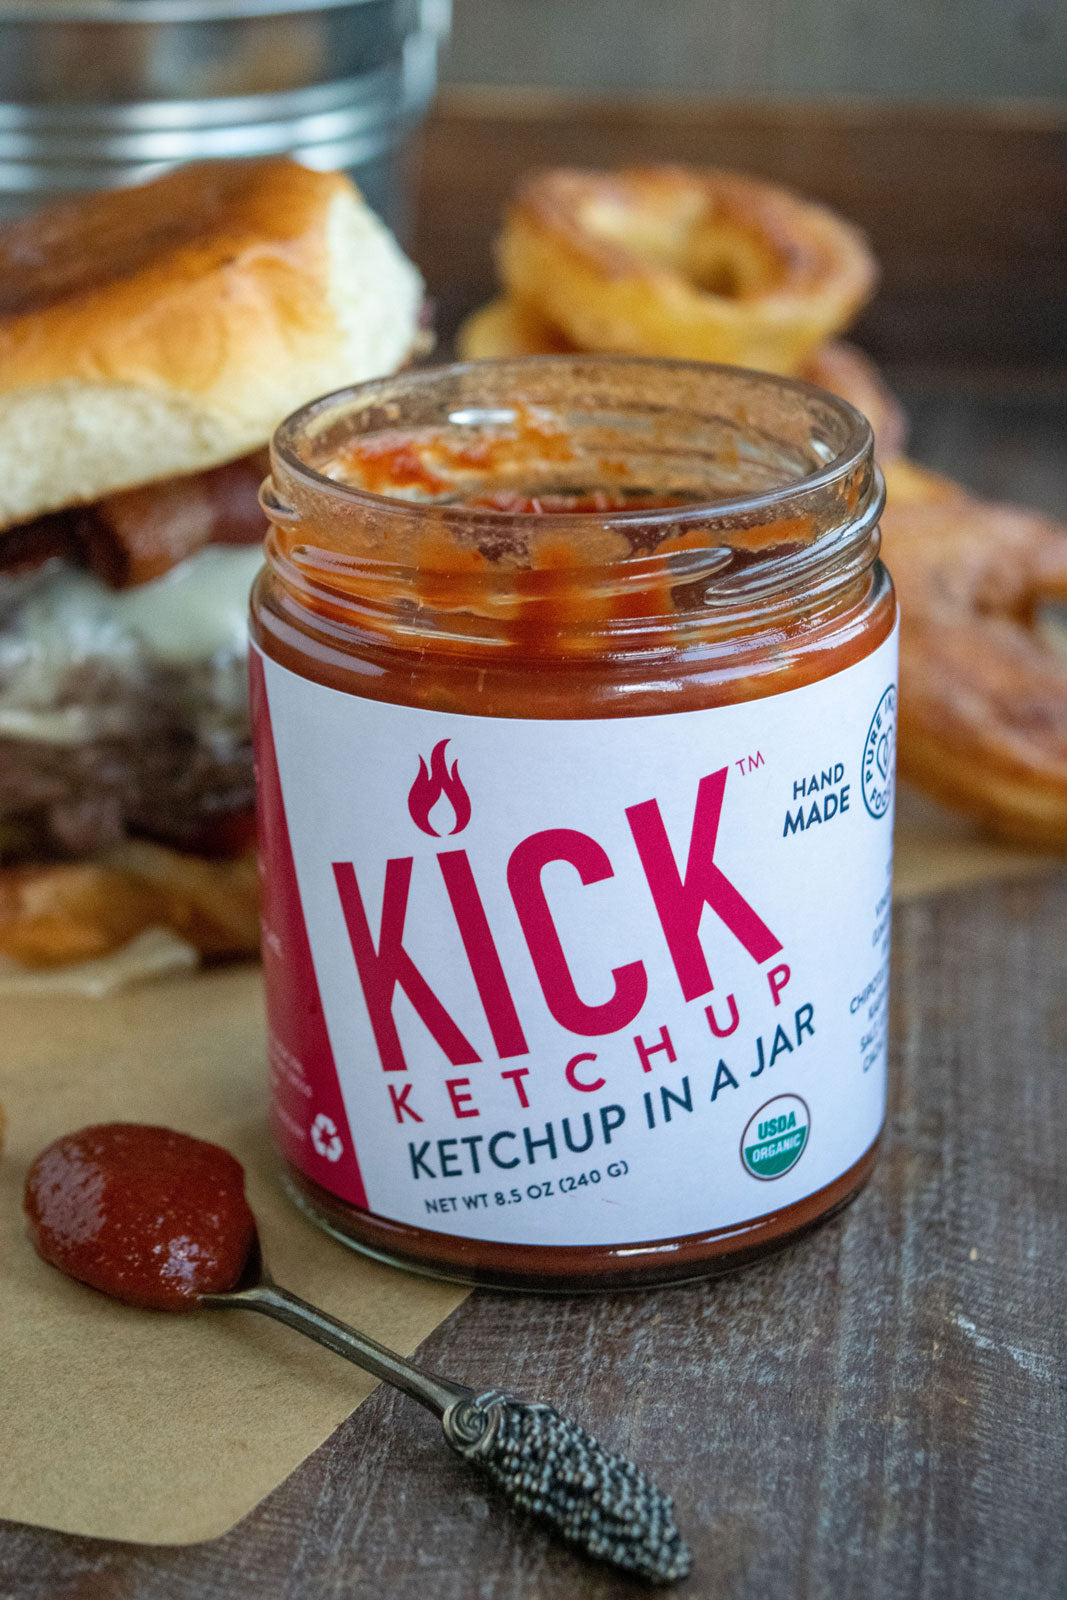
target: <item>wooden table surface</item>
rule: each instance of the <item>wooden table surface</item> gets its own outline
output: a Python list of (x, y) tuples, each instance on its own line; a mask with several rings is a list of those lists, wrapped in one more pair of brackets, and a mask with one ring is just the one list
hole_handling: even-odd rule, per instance
[[(895, 912), (891, 1110), (876, 1176), (851, 1209), (787, 1252), (731, 1278), (646, 1294), (556, 1298), (474, 1294), (422, 1347), (426, 1363), (470, 1383), (489, 1381), (547, 1398), (640, 1461), (674, 1497), (697, 1564), (683, 1594), (709, 1600), (1061, 1600), (1067, 1592), (1067, 1161), (1067, 872), (908, 904)], [(167, 1550), (107, 1544), (0, 1523), (0, 1600), (214, 1600), (233, 1595), (309, 1600), (364, 1596), (395, 1600), (594, 1600), (642, 1592), (607, 1572), (581, 1563), (498, 1505), (439, 1441), (436, 1424), (410, 1402), (381, 1389), (229, 1536), (207, 1545)], [(985, 491), (1067, 512), (1058, 421), (1064, 390), (1055, 380), (947, 370), (925, 370), (904, 347), (898, 378), (916, 422), (913, 453)], [(424, 233), (431, 281), (448, 304), (480, 297), (457, 289), (440, 206)], [(464, 151), (492, 146), (445, 118), (431, 146), (430, 175), (450, 172)], [(658, 130), (658, 154), (692, 154), (693, 128), (686, 123), (675, 151)], [(906, 273), (886, 326), (909, 318)], [(990, 135), (987, 178), (1001, 145)], [(1012, 173), (1023, 159), (1010, 139)]]

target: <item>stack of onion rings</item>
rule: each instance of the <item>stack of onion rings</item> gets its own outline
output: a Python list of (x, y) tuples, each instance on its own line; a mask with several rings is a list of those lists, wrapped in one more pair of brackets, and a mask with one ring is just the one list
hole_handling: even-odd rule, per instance
[(1041, 848), (1067, 850), (1067, 654), (1041, 629), (1041, 603), (1067, 599), (1067, 529), (1038, 515), (1012, 506), (980, 502), (959, 490), (941, 499), (889, 504), (882, 520), (883, 554), (897, 587), (901, 611), (900, 693), (898, 756), (900, 776), (999, 835)]
[(580, 349), (722, 362), (789, 374), (797, 371), (822, 343), (846, 326), (870, 295), (878, 272), (863, 234), (831, 212), (772, 184), (733, 172), (650, 165), (612, 174), (562, 169), (536, 173), (522, 184), (508, 215), (497, 253), (501, 276), (511, 298), (536, 307)]
[(979, 501), (959, 485), (904, 457), (905, 416), (872, 362), (836, 336), (866, 297), (876, 274), (862, 237), (833, 215), (760, 181), (724, 173), (645, 167), (613, 175), (565, 171), (537, 174), (522, 186), (497, 250), (508, 295), (478, 310), (459, 331), (459, 352), (469, 360), (581, 350), (684, 357), (763, 367), (818, 384), (852, 402), (871, 422), (889, 500), (882, 524), (885, 554), (901, 603), (899, 766), (902, 777), (1001, 836), (1046, 849), (1067, 850), (1067, 655), (1039, 628), (1041, 602), (1067, 597), (1067, 530), (1034, 513)]

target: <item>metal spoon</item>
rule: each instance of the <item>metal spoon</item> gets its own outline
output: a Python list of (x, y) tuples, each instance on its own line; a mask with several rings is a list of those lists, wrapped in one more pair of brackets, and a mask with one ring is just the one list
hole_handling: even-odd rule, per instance
[(267, 1271), (257, 1237), (239, 1282), (230, 1291), (200, 1295), (202, 1306), (255, 1311), (286, 1324), (420, 1402), (440, 1419), (446, 1441), (459, 1455), (481, 1469), (513, 1504), (536, 1515), (558, 1535), (590, 1555), (657, 1584), (670, 1584), (688, 1575), (692, 1557), (674, 1524), (672, 1500), (660, 1492), (633, 1462), (602, 1447), (596, 1440), (547, 1405), (523, 1401), (493, 1388), (480, 1392), (427, 1373), (365, 1335), (275, 1284)]

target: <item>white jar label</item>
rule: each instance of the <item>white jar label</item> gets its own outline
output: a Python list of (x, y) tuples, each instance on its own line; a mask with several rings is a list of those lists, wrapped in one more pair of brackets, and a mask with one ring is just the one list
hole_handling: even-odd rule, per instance
[(765, 698), (667, 715), (553, 721), (470, 716), (375, 702), (318, 685), (252, 651), (264, 888), (264, 952), (276, 1134), (289, 1161), (328, 1191), (376, 1214), (426, 1230), (496, 1242), (564, 1246), (647, 1242), (730, 1227), (785, 1208), (830, 1185), (865, 1155), (885, 1115), (896, 633), (869, 656), (828, 679)]

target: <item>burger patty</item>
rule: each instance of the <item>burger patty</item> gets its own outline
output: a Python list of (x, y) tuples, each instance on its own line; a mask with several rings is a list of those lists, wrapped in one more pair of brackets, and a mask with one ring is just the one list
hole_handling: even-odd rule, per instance
[(187, 849), (210, 849), (227, 843), (226, 819), (250, 812), (254, 800), (247, 695), (247, 596), (261, 557), (258, 547), (209, 546), (152, 582), (114, 592), (97, 576), (59, 558), (0, 581), (0, 858), (8, 861), (89, 854), (138, 833)]
[(57, 856), (81, 857), (106, 849), (132, 834), (146, 835), (180, 848), (211, 851), (229, 841), (221, 823), (250, 811), (254, 801), (251, 743), (246, 739), (225, 747), (201, 742), (189, 731), (174, 726), (137, 739), (96, 741), (70, 749), (32, 740), (0, 740), (0, 857), (11, 860)]

